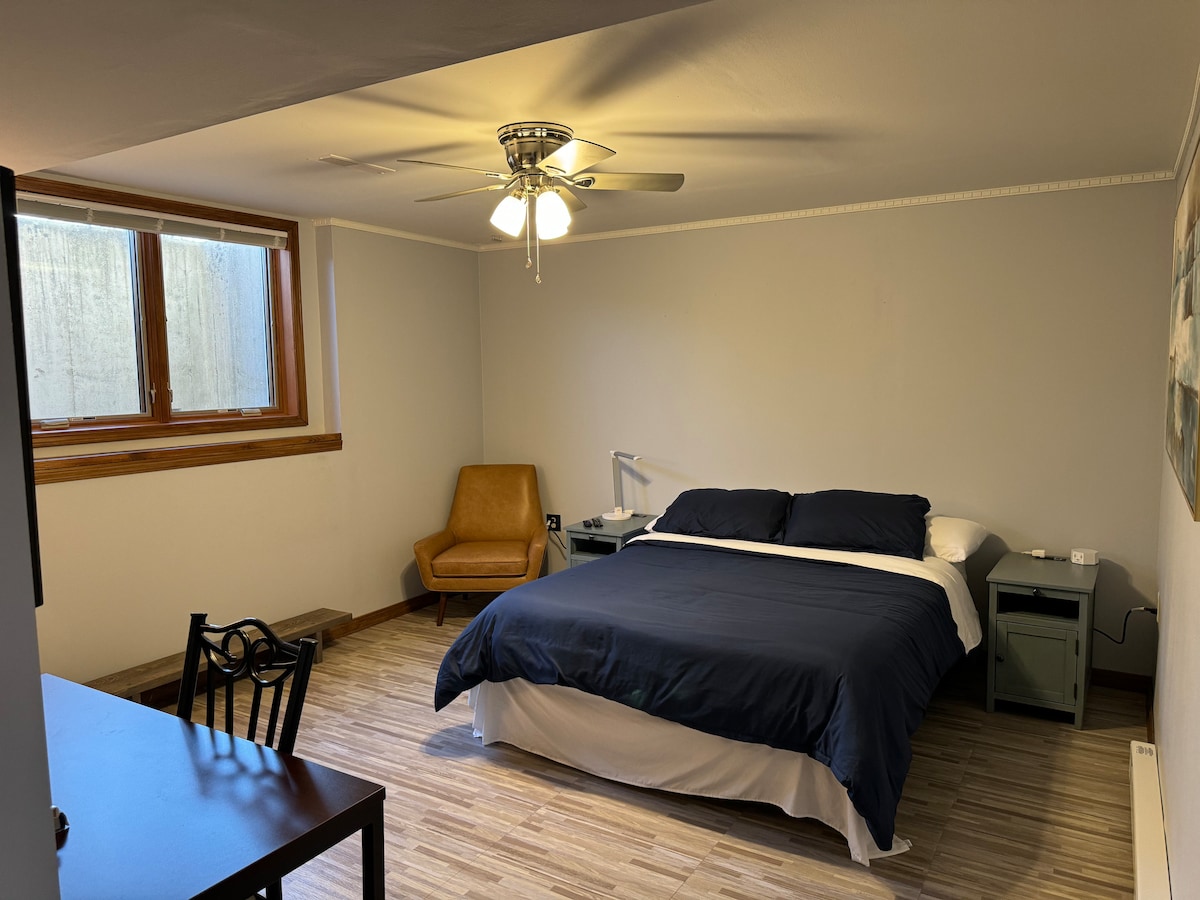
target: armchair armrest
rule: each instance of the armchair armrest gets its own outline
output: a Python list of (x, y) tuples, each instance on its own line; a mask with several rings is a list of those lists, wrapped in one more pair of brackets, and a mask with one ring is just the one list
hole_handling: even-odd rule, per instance
[(417, 541), (413, 546), (413, 550), (422, 582), (429, 590), (433, 580), (432, 565), (433, 559), (456, 543), (456, 539), (452, 531), (448, 528)]
[(529, 564), (526, 574), (526, 578), (531, 580), (539, 577), (548, 540), (548, 532), (544, 527), (535, 531), (530, 541), (528, 554), (529, 558)]

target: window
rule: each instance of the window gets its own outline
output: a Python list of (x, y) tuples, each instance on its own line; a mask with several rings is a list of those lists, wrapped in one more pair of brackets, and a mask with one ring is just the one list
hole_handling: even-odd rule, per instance
[(18, 178), (18, 229), (33, 440), (39, 446), (306, 425), (296, 222), (34, 178)]

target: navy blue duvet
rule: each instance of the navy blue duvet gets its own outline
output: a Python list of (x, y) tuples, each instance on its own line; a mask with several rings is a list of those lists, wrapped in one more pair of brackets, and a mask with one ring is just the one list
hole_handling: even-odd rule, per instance
[(829, 767), (844, 787), (880, 849), (891, 849), (896, 809), (911, 759), (910, 740), (942, 675), (964, 654), (943, 588), (921, 578), (860, 567), (688, 544), (638, 541), (612, 556), (513, 588), (488, 605), (458, 637), (442, 661), (433, 700), (439, 710), (477, 683), (522, 678), (533, 683), (566, 685), (711, 734), (805, 753)]

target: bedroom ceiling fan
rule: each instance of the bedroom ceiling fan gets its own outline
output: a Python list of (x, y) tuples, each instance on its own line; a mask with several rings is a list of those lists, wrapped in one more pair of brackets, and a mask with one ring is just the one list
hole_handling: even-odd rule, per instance
[(572, 191), (677, 191), (683, 185), (684, 175), (676, 173), (601, 173), (588, 170), (615, 155), (615, 151), (595, 143), (575, 138), (571, 127), (549, 122), (520, 122), (502, 126), (496, 133), (504, 150), (510, 171), (506, 173), (422, 160), (400, 159), (396, 162), (432, 166), (467, 171), (496, 180), (500, 183), (422, 198), (416, 202), (435, 201), (489, 191), (506, 192), (489, 219), (494, 226), (515, 238), (526, 232), (527, 268), (534, 266), (530, 246), (531, 236), (539, 264), (535, 282), (540, 283), (540, 241), (562, 237), (569, 228), (572, 213), (587, 207)]

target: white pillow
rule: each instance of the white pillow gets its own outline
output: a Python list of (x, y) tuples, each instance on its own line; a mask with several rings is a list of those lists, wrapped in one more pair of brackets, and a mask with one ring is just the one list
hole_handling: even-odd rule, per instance
[(936, 515), (928, 515), (927, 547), (937, 557), (952, 563), (963, 563), (978, 548), (989, 533), (983, 525), (968, 519)]

